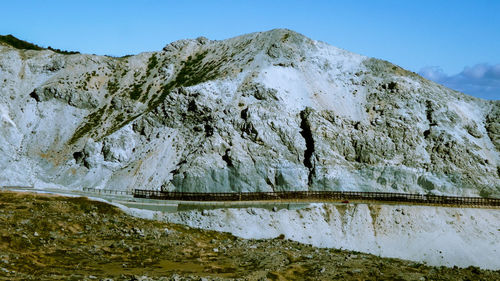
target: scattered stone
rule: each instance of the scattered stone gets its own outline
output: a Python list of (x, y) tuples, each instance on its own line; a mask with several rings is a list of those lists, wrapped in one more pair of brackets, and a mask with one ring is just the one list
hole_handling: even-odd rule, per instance
[(174, 233), (174, 231), (167, 228), (165, 228), (163, 232), (164, 235), (167, 236), (168, 236)]
[[(267, 239), (249, 240), (222, 233), (124, 216), (119, 210), (100, 209), (100, 216), (115, 217), (106, 223), (84, 215), (82, 209), (89, 209), (88, 205), (104, 203), (97, 202), (66, 201), (64, 215), (81, 225), (92, 224), (93, 228), (77, 236), (71, 231), (57, 234), (58, 238), (45, 245), (34, 243), (27, 246), (20, 236), (33, 233), (33, 229), (44, 229), (49, 235), (58, 233), (46, 227), (73, 229), (75, 224), (58, 218), (62, 215), (59, 200), (66, 200), (55, 196), (48, 200), (40, 200), (45, 206), (42, 210), (37, 203), (33, 213), (23, 207), (25, 203), (22, 196), (7, 196), (0, 192), (0, 205), (4, 211), (16, 210), (14, 215), (0, 219), (0, 237), (2, 241), (11, 240), (13, 246), (1, 247), (0, 260), (0, 275), (5, 275), (7, 279), (37, 280), (41, 279), (80, 280), (197, 280), (204, 278), (211, 280), (265, 280), (269, 279), (286, 280), (294, 279), (307, 280), (375, 280), (418, 280), (422, 275), (431, 280), (500, 280), (500, 272), (480, 269), (476, 267), (464, 268), (432, 267), (402, 260), (383, 258), (368, 254), (315, 247), (288, 240), (283, 235), (277, 239)], [(31, 224), (20, 226), (19, 220), (33, 218)], [(178, 235), (152, 237), (170, 231)], [(147, 275), (130, 275), (146, 268)], [(92, 276), (80, 276), (75, 274), (84, 270)], [(147, 233), (150, 239), (142, 239), (138, 233)], [(25, 195), (36, 202), (37, 195)], [(177, 275), (167, 275), (173, 270), (178, 270)], [(133, 234), (125, 238), (124, 232)], [(107, 265), (113, 270), (103, 270)], [(40, 254), (45, 252), (54, 254), (48, 255)], [(73, 261), (78, 258), (78, 265)]]

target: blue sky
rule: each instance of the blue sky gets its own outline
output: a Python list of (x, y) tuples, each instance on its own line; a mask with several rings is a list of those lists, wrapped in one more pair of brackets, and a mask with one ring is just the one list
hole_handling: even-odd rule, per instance
[[(121, 1), (46, 1), (3, 1), (0, 22), (0, 34), (12, 34), (22, 39), (46, 46), (89, 53), (115, 55), (135, 54), (144, 51), (160, 50), (165, 44), (179, 39), (205, 36), (211, 39), (223, 39), (246, 33), (277, 28), (289, 28), (312, 38), (361, 54), (387, 60), (432, 79), (431, 70), (441, 73), (440, 82), (445, 84), (452, 79), (457, 90), (467, 89), (470, 94), (499, 100), (500, 92), (500, 74), (496, 75), (500, 59), (500, 1), (492, 0), (456, 1), (406, 1), (402, 0), (342, 1), (226, 1), (155, 1), (151, 0)], [(495, 81), (478, 87), (461, 88), (460, 81), (452, 77), (464, 75), (466, 68), (485, 67), (491, 68), (483, 73)], [(489, 90), (482, 94), (485, 87)]]

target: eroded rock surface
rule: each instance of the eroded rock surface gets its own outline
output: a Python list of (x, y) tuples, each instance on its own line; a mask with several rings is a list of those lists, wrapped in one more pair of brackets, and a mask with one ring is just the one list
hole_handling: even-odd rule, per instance
[(467, 195), (500, 196), (500, 128), (500, 103), (471, 97), (436, 84), (387, 62), (351, 53), (305, 37), (292, 31), (279, 29), (266, 32), (249, 34), (222, 41), (213, 41), (203, 38), (172, 42), (161, 51), (120, 58), (76, 54), (70, 55), (58, 54), (48, 50), (20, 50), (0, 43), (0, 183), (6, 185), (62, 186), (71, 188), (102, 187), (125, 190), (137, 188), (188, 191), (352, 190), (408, 192)]

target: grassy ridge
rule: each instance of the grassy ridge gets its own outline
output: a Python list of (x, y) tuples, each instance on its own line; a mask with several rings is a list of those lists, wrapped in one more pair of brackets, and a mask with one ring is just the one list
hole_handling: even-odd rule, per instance
[(49, 46), (48, 48), (44, 48), (37, 45), (17, 38), (12, 35), (8, 34), (10, 35), (0, 35), (0, 42), (8, 45), (13, 47), (17, 49), (26, 50), (43, 50), (47, 49), (57, 53), (69, 55), (70, 54), (79, 54), (79, 52), (75, 51), (69, 51), (53, 48)]

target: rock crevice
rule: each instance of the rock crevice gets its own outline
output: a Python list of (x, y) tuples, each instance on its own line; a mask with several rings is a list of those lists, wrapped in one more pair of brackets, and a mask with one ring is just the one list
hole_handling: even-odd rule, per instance
[(315, 146), (313, 134), (311, 130), (311, 125), (309, 121), (308, 122), (308, 117), (311, 112), (311, 108), (306, 108), (300, 112), (300, 129), (301, 127), (300, 135), (304, 138), (305, 144), (304, 156), (303, 165), (307, 168), (309, 172), (308, 177), (308, 186), (311, 186), (313, 182), (315, 171), (315, 163), (314, 158)]
[(24, 51), (0, 44), (0, 185), (61, 186), (71, 188), (91, 187), (130, 190), (135, 188), (201, 192), (296, 190), (351, 190), (500, 196), (500, 132), (498, 102), (477, 99), (441, 86), (385, 61), (364, 57), (305, 37), (292, 31), (278, 29), (217, 41), (203, 39), (175, 41), (162, 51), (117, 58), (78, 54), (66, 55), (44, 50)]

